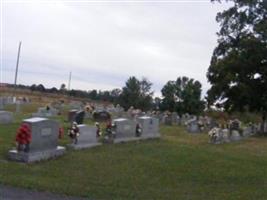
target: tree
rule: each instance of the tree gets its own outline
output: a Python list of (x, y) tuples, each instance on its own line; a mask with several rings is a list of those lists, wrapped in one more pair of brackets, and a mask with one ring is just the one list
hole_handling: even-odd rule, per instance
[[(262, 0), (228, 0), (234, 3), (232, 7), (227, 10), (217, 14), (216, 20), (221, 26), (220, 31), (217, 33), (218, 37), (218, 44), (213, 53), (207, 75), (208, 80), (211, 84), (207, 97), (208, 105), (212, 105), (216, 104), (223, 107), (227, 111), (243, 111), (245, 110), (261, 112), (264, 120), (266, 118), (267, 106), (267, 35), (267, 7)], [(220, 0), (212, 0), (212, 2), (219, 1)]]
[(37, 84), (34, 84), (30, 86), (30, 90), (33, 91), (35, 91), (37, 86), (35, 85)]
[(168, 110), (172, 112), (175, 111), (176, 95), (176, 86), (175, 81), (168, 81), (164, 86), (161, 91), (163, 98), (162, 102), (160, 106), (160, 109), (163, 110)]
[(58, 92), (57, 88), (53, 87), (52, 88), (48, 90), (48, 92), (53, 93), (57, 93)]
[(163, 97), (161, 108), (163, 110), (168, 110), (172, 112), (176, 111), (180, 114), (184, 113), (197, 114), (198, 114), (204, 110), (204, 101), (201, 100), (201, 87), (202, 87), (200, 82), (193, 79), (190, 79), (186, 77), (178, 77), (176, 81), (168, 81), (166, 85), (163, 88), (161, 92)]
[(39, 86), (36, 86), (36, 90), (41, 92), (45, 92), (46, 91), (45, 87), (41, 84), (37, 85)]
[(120, 95), (119, 100), (120, 105), (124, 107), (125, 109), (129, 109), (129, 107), (133, 106), (136, 108), (142, 109), (143, 110), (147, 110), (151, 108), (152, 104), (152, 98), (153, 92), (151, 92), (151, 88), (152, 84), (145, 78), (144, 78), (140, 81), (135, 77), (130, 77), (126, 82), (126, 86), (122, 88), (122, 91)]
[(140, 96), (138, 106), (140, 108), (143, 110), (149, 110), (152, 106), (153, 100), (152, 95), (153, 97), (153, 91), (151, 91), (152, 84), (147, 78), (143, 77), (140, 82)]
[(160, 109), (160, 105), (162, 101), (161, 100), (159, 97), (155, 97), (153, 101), (153, 110), (159, 110)]
[(60, 92), (64, 93), (66, 90), (66, 86), (63, 82), (60, 87)]
[(96, 100), (97, 98), (97, 94), (98, 96), (97, 90), (93, 90), (88, 92), (89, 94), (89, 98), (93, 99), (91, 100)]
[(115, 105), (119, 104), (119, 98), (122, 92), (122, 90), (118, 88), (114, 89), (110, 92), (110, 93), (112, 100), (112, 101), (114, 104)]

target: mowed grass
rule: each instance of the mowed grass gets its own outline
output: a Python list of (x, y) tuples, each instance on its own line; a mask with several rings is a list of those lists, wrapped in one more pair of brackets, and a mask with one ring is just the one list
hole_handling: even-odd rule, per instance
[[(14, 146), (15, 133), (21, 121), (17, 120), (13, 125), (0, 125), (0, 183), (19, 187), (85, 197), (89, 199), (185, 199), (219, 199), (224, 200), (267, 199), (267, 138), (250, 138), (244, 141), (225, 145), (214, 145), (208, 144), (208, 138), (207, 134), (193, 135), (187, 134), (182, 127), (173, 126), (173, 127), (164, 126), (160, 128), (162, 135), (161, 139), (110, 145), (105, 145), (86, 150), (76, 151), (68, 150), (64, 156), (54, 160), (45, 161), (33, 164), (24, 164), (7, 161), (7, 151)], [(66, 129), (67, 125), (62, 116), (57, 118)], [(67, 144), (69, 139), (65, 136), (64, 140), (60, 141), (61, 144)], [(21, 115), (16, 117), (21, 120)], [(93, 123), (88, 121), (85, 123)]]

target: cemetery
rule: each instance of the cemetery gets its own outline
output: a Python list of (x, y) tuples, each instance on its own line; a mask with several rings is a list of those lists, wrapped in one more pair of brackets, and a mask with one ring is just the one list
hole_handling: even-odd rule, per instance
[(0, 92), (0, 200), (114, 200), (248, 200), (267, 200), (267, 71), (267, 19), (267, 0), (257, 0), (243, 1), (239, 0), (145, 1), (59, 1), (25, 1), (23, 5), (6, 1), (0, 3), (1, 23), (5, 27), (1, 33)]
[[(15, 114), (16, 106), (7, 107), (7, 111), (1, 111), (13, 114), (12, 123), (7, 128), (7, 124), (0, 124), (0, 143), (2, 148), (0, 156), (0, 171), (7, 171), (9, 176), (0, 173), (0, 183), (20, 186), (39, 190), (52, 191), (63, 194), (86, 197), (107, 198), (111, 190), (115, 190), (114, 197), (121, 198), (134, 199), (128, 193), (128, 184), (140, 185), (136, 194), (141, 200), (147, 196), (146, 192), (142, 192), (141, 188), (154, 187), (156, 192), (148, 195), (156, 200), (160, 194), (164, 200), (172, 197), (168, 195), (174, 195), (178, 185), (190, 184), (190, 180), (194, 178), (195, 174), (199, 174), (199, 180), (198, 187), (205, 191), (210, 192), (208, 188), (201, 186), (204, 182), (213, 180), (214, 176), (223, 182), (219, 184), (225, 191), (232, 189), (224, 175), (228, 173), (233, 173), (243, 181), (238, 183), (238, 187), (245, 188), (252, 183), (246, 181), (245, 174), (234, 170), (242, 165), (243, 170), (255, 168), (264, 170), (262, 164), (265, 160), (258, 162), (259, 149), (264, 155), (267, 150), (264, 140), (253, 136), (260, 127), (252, 124), (242, 127), (242, 134), (236, 124), (231, 125), (231, 129), (211, 127), (208, 122), (213, 121), (205, 117), (198, 117), (186, 115), (180, 117), (171, 113), (168, 124), (160, 123), (160, 114), (150, 113), (146, 116), (129, 116), (126, 111), (119, 110), (125, 118), (112, 117), (112, 141), (113, 145), (105, 145), (97, 134), (97, 127), (93, 118), (87, 119), (84, 114), (77, 118), (78, 110), (69, 110), (69, 107), (64, 107), (62, 114), (53, 119), (32, 117), (32, 113), (41, 105), (33, 103), (34, 104), (25, 106), (22, 113)], [(188, 134), (189, 123), (202, 120), (206, 129)], [(71, 124), (77, 120), (83, 122), (77, 125), (79, 131), (77, 140), (73, 140), (69, 135)], [(157, 184), (158, 178), (173, 191), (168, 194), (160, 193)], [(98, 183), (107, 181), (114, 182), (118, 177), (121, 181), (119, 190), (105, 184), (100, 187)], [(231, 156), (238, 157), (246, 157), (246, 165), (237, 160), (232, 162), (232, 168), (227, 167)], [(245, 195), (250, 198), (255, 195), (251, 190), (238, 190), (237, 195)], [(31, 136), (19, 145), (17, 141), (26, 136), (17, 136), (20, 132), (24, 134), (30, 132)], [(67, 189), (62, 186), (69, 180), (80, 186)], [(253, 176), (260, 180), (264, 179), (259, 170), (253, 170)], [(35, 173), (35, 177), (40, 184), (36, 186), (35, 182), (24, 174)], [(185, 198), (183, 191), (189, 191), (189, 188), (183, 187), (176, 198)], [(106, 132), (106, 123), (99, 120), (102, 134)], [(189, 161), (197, 163), (198, 168), (186, 163)], [(53, 177), (54, 184), (50, 184), (46, 177)], [(59, 127), (63, 127), (63, 135), (59, 137)], [(176, 167), (176, 171), (166, 170), (170, 167)], [(138, 179), (132, 179), (132, 174), (137, 174)], [(169, 162), (168, 167), (159, 161)], [(21, 163), (31, 163), (31, 166), (18, 164)], [(173, 185), (175, 179), (181, 179), (177, 183)], [(216, 196), (217, 188), (211, 193)], [(210, 160), (217, 160), (213, 163), (207, 164)], [(216, 137), (211, 138), (210, 130)], [(79, 180), (88, 180), (81, 184)], [(62, 177), (62, 172), (69, 175)], [(166, 169), (163, 174), (160, 169)], [(173, 177), (173, 171), (178, 175)], [(98, 194), (99, 190), (106, 191)], [(18, 178), (24, 182), (17, 182)], [(205, 172), (208, 167), (210, 172)], [(170, 180), (165, 180), (168, 175)], [(220, 169), (220, 175), (216, 172)], [(208, 153), (209, 158), (205, 157)], [(140, 175), (139, 170), (143, 171)], [(102, 173), (106, 171), (110, 173)], [(251, 187), (259, 187), (256, 185)], [(15, 120), (17, 118), (22, 120)]]

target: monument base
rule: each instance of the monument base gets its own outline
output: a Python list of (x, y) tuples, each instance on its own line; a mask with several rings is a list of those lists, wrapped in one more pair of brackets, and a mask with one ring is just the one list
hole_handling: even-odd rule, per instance
[(141, 135), (140, 139), (144, 140), (149, 139), (156, 139), (161, 137), (160, 134), (153, 134), (149, 135)]
[(116, 144), (117, 143), (129, 142), (134, 141), (138, 141), (142, 139), (141, 137), (129, 137), (127, 138), (115, 138), (113, 142), (114, 143)]
[(90, 148), (91, 148), (102, 145), (102, 143), (87, 143), (83, 144), (68, 144), (67, 146), (72, 149), (77, 150), (85, 149)]
[(46, 160), (60, 156), (62, 156), (65, 152), (65, 147), (59, 146), (58, 145), (56, 149), (48, 150), (37, 152), (32, 152), (28, 153), (24, 152), (19, 152), (16, 150), (10, 150), (8, 154), (9, 159), (13, 161), (29, 163), (35, 162), (43, 160)]
[(127, 142), (136, 141), (145, 140), (152, 139), (156, 139), (161, 137), (160, 134), (154, 134), (152, 135), (142, 135), (139, 137), (122, 138), (115, 138), (113, 142), (114, 143), (120, 143)]

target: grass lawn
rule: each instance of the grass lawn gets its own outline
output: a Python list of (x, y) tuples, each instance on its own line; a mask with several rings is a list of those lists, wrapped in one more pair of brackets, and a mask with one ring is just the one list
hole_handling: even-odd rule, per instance
[[(161, 127), (162, 138), (153, 140), (101, 146), (88, 150), (69, 151), (64, 156), (57, 159), (33, 164), (24, 164), (7, 161), (7, 151), (14, 146), (14, 139), (16, 130), (20, 124), (20, 120), (28, 115), (18, 115), (16, 122), (11, 125), (0, 125), (0, 183), (2, 184), (71, 195), (87, 197), (93, 199), (184, 199), (238, 200), (267, 199), (267, 138), (251, 138), (241, 142), (222, 145), (209, 145), (207, 134), (195, 135), (187, 134), (182, 127)], [(67, 124), (63, 122), (63, 116), (58, 118), (66, 128)], [(66, 144), (69, 138), (65, 138), (60, 144)]]

